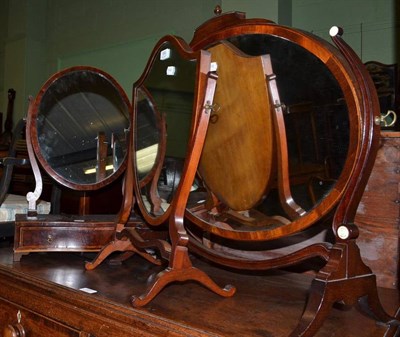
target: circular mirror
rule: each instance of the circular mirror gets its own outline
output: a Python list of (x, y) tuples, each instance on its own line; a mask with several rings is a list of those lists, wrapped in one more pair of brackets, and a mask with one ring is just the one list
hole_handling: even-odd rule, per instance
[(68, 187), (79, 190), (93, 190), (105, 185), (119, 176), (124, 169), (127, 147), (128, 133), (130, 125), (130, 103), (124, 91), (112, 77), (101, 70), (90, 67), (73, 67), (60, 72), (51, 77), (42, 88), (35, 100), (32, 113), (32, 142), (35, 153), (38, 159), (47, 172), (58, 182)]
[[(268, 23), (242, 25), (238, 27), (226, 27), (206, 35), (203, 39), (195, 38), (190, 46), (195, 49), (201, 48), (211, 52), (212, 61), (218, 61), (218, 82), (214, 103), (221, 108), (211, 120), (199, 168), (200, 175), (203, 179), (203, 187), (192, 192), (189, 200), (187, 216), (191, 223), (207, 232), (223, 238), (242, 241), (268, 241), (291, 235), (307, 228), (327, 216), (337, 205), (355, 164), (352, 154), (358, 151), (359, 120), (358, 99), (352, 87), (352, 72), (348, 64), (334, 47), (313, 35), (286, 27)], [(259, 63), (259, 74), (252, 75), (248, 83), (254, 83), (255, 76), (265, 79), (256, 86), (248, 85), (245, 77), (255, 66), (244, 68), (254, 60)], [(228, 45), (230, 50), (239, 60), (236, 66), (228, 66), (230, 56), (220, 51), (221, 45)], [(251, 105), (245, 98), (255, 92), (264, 99), (253, 100)], [(259, 161), (272, 163), (266, 172), (265, 166), (257, 171)], [(241, 195), (257, 195), (256, 200), (239, 199)], [(233, 133), (231, 125), (233, 119), (241, 121)], [(267, 139), (262, 130), (274, 133), (274, 138)], [(257, 115), (247, 118), (256, 109), (264, 121)], [(190, 233), (197, 233), (196, 229), (189, 225)], [(216, 175), (220, 185), (215, 185), (213, 179)], [(208, 151), (208, 143), (211, 139), (213, 143)], [(242, 171), (247, 172), (248, 176), (242, 175)]]

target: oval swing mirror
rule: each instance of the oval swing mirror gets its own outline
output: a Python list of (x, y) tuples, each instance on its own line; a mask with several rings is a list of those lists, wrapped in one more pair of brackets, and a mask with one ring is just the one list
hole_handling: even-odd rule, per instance
[(120, 86), (110, 75), (96, 68), (80, 66), (64, 70), (52, 76), (41, 89), (34, 102), (31, 114), (31, 138), (36, 157), (50, 176), (63, 185), (76, 190), (93, 190), (104, 186), (115, 179), (124, 171), (127, 148), (128, 133), (130, 126), (130, 105), (129, 100)]

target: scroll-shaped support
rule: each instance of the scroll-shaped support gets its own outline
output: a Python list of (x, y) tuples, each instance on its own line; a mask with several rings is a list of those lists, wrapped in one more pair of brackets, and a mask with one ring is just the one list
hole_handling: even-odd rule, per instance
[(34, 192), (28, 192), (26, 197), (28, 202), (28, 217), (33, 217), (37, 215), (37, 207), (36, 209), (37, 200), (39, 199), (43, 189), (43, 185), (42, 178), (40, 171), (34, 152), (31, 140), (31, 128), (29, 127), (32, 123), (31, 118), (32, 113), (31, 110), (33, 108), (32, 97), (29, 97), (29, 101), (28, 114), (26, 125), (27, 125), (26, 130), (26, 139), (28, 154), (31, 166), (34, 176), (36, 184)]
[(329, 314), (333, 305), (339, 303), (349, 306), (355, 306), (358, 310), (388, 327), (385, 337), (390, 336), (395, 336), (396, 331), (399, 331), (400, 321), (386, 313), (380, 302), (377, 291), (376, 278), (372, 272), (362, 261), (359, 250), (355, 242), (352, 240), (348, 242), (336, 244), (332, 249), (330, 255), (329, 260), (325, 267), (321, 269), (312, 283), (308, 302), (305, 310), (299, 323), (290, 336), (295, 337), (300, 336), (304, 337), (309, 336), (314, 336)]

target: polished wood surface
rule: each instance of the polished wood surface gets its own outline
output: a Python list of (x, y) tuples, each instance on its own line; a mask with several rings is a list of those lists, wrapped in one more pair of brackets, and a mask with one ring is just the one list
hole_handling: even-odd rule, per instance
[[(194, 265), (206, 271), (219, 283), (232, 283), (239, 289), (233, 298), (222, 298), (212, 293), (197, 283), (174, 284), (169, 286), (146, 307), (138, 309), (131, 308), (129, 301), (132, 292), (140, 295), (147, 285), (147, 278), (163, 268), (149, 263), (137, 256), (117, 266), (104, 263), (94, 271), (84, 272), (84, 261), (91, 256), (74, 253), (35, 253), (25, 257), (18, 263), (12, 261), (12, 250), (8, 247), (0, 248), (0, 331), (7, 324), (16, 325), (18, 309), (22, 316), (20, 321), (28, 336), (93, 336), (97, 337), (154, 336), (250, 336), (259, 337), (288, 336), (295, 326), (302, 313), (312, 278), (311, 274), (299, 274), (286, 271), (272, 271), (255, 273), (233, 271), (216, 267), (192, 256)], [(384, 336), (385, 328), (360, 314), (355, 309), (345, 310), (334, 308), (315, 337), (369, 337)], [(399, 304), (399, 291), (380, 288), (379, 294), (388, 312), (393, 314)], [(96, 294), (88, 294), (78, 290), (85, 287), (96, 290)]]
[[(232, 209), (238, 211), (244, 211), (250, 209), (262, 199), (273, 177), (273, 162), (275, 158), (276, 149), (274, 143), (274, 135), (272, 119), (272, 113), (263, 64), (262, 57), (249, 57), (227, 41), (208, 49), (212, 56), (212, 62), (216, 62), (218, 66), (218, 78), (214, 101), (217, 108), (211, 117), (199, 167), (199, 171), (207, 186), (218, 198), (222, 202)], [(237, 183), (243, 181), (247, 183)]]

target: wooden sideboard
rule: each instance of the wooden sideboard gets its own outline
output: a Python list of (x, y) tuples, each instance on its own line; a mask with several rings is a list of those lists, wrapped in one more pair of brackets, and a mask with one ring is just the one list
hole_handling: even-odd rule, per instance
[[(243, 337), (288, 336), (297, 323), (303, 310), (311, 280), (311, 275), (277, 271), (254, 273), (235, 272), (213, 266), (194, 257), (194, 264), (207, 272), (220, 284), (231, 283), (238, 287), (237, 294), (231, 298), (221, 298), (197, 283), (192, 282), (171, 284), (146, 307), (138, 309), (130, 307), (129, 299), (132, 294), (138, 295), (145, 289), (147, 277), (161, 269), (135, 256), (120, 266), (105, 264), (90, 272), (84, 270), (84, 261), (92, 256), (75, 253), (32, 253), (18, 262), (13, 261), (11, 247), (2, 247), (0, 251), (0, 331), (7, 330), (2, 336), (19, 336), (11, 333), (22, 326), (26, 337), (74, 336), (81, 337), (184, 336), (188, 337), (213, 336), (238, 336)], [(343, 311), (334, 309), (316, 336), (329, 337), (383, 336), (386, 329), (352, 309)], [(379, 289), (381, 299), (387, 311), (392, 315), (399, 304), (398, 291), (391, 289)], [(93, 294), (84, 292), (82, 287), (98, 291)]]
[(400, 203), (400, 132), (381, 132), (381, 143), (373, 169), (358, 209), (355, 221), (360, 230), (360, 236), (358, 242), (364, 261), (373, 271), (377, 276), (378, 285), (382, 287), (399, 289), (399, 247)]

